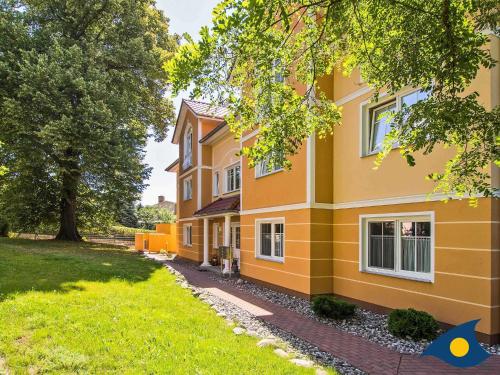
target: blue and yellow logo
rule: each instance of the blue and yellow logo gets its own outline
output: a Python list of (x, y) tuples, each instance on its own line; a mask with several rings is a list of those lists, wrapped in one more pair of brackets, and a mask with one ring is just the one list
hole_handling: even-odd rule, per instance
[(479, 320), (473, 320), (451, 329), (432, 342), (422, 354), (423, 356), (428, 355), (434, 356), (456, 367), (464, 368), (479, 365), (491, 355), (483, 349), (478, 342), (475, 336), (475, 327)]

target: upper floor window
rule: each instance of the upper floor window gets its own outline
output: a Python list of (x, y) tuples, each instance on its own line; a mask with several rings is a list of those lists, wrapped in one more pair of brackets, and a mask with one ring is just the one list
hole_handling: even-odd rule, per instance
[(262, 177), (279, 171), (283, 170), (283, 165), (278, 163), (271, 164), (269, 160), (270, 159), (269, 155), (262, 160), (262, 161), (257, 164), (255, 168), (256, 170), (256, 177)]
[(363, 263), (363, 270), (371, 272), (422, 280), (432, 281), (433, 259), (433, 222), (430, 214), (417, 214), (409, 216), (383, 215), (379, 217), (372, 215), (362, 216), (360, 229), (363, 233), (361, 247)]
[(188, 200), (192, 199), (192, 177), (188, 177), (183, 180), (183, 200)]
[(218, 196), (219, 194), (219, 178), (220, 180), (219, 172), (215, 172), (213, 176), (213, 196)]
[(283, 72), (281, 65), (282, 61), (280, 58), (278, 58), (273, 61), (274, 82), (277, 83), (284, 83), (285, 80)]
[(392, 117), (396, 110), (396, 102), (395, 100), (378, 107), (371, 109), (370, 127), (369, 132), (370, 132), (369, 153), (375, 153), (381, 151), (383, 143), (385, 137), (390, 131), (393, 125), (392, 121)]
[(183, 149), (183, 169), (186, 169), (192, 166), (192, 158), (193, 138), (192, 127), (190, 126), (185, 130)]
[(225, 193), (236, 191), (240, 189), (241, 173), (241, 169), (239, 164), (237, 164), (230, 167), (225, 170), (226, 180), (225, 189)]
[(390, 132), (394, 125), (393, 116), (404, 107), (409, 107), (421, 100), (427, 98), (428, 93), (419, 89), (397, 95), (380, 103), (372, 104), (365, 104), (362, 108), (362, 130), (363, 134), (362, 155), (369, 155), (377, 153), (382, 150), (385, 137)]

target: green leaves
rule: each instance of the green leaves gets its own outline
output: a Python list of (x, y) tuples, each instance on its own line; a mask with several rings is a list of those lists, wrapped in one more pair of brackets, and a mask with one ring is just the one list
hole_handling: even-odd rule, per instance
[[(260, 135), (254, 145), (242, 150), (253, 166), (268, 155), (291, 155), (297, 152), (306, 138), (314, 133), (323, 136), (332, 132), (335, 125), (341, 122), (341, 112), (322, 91), (321, 78), (331, 75), (335, 69), (348, 76), (354, 68), (360, 68), (363, 80), (375, 90), (374, 99), (381, 90), (393, 94), (406, 87), (421, 87), (430, 97), (396, 117), (397, 125), (376, 162), (377, 168), (396, 142), (402, 146), (402, 155), (410, 166), (415, 165), (414, 152), (430, 153), (436, 146), (448, 146), (458, 151), (455, 157), (437, 173), (436, 190), (447, 194), (470, 195), (480, 194), (491, 195), (497, 193), (489, 181), (489, 166), (498, 161), (499, 108), (484, 107), (478, 96), (466, 91), (481, 69), (492, 69), (496, 62), (490, 51), (491, 30), (498, 35), (498, 14), (495, 1), (426, 0), (404, 1), (381, 0), (373, 1), (330, 0), (308, 1), (277, 0), (268, 2), (247, 0), (224, 0), (214, 10), (212, 30), (203, 29), (200, 42), (188, 44), (180, 48), (173, 60), (166, 67), (175, 93), (192, 86), (192, 95), (205, 97), (220, 105), (228, 103), (232, 114), (227, 120), (236, 136), (260, 127)], [(498, 49), (498, 40), (493, 40), (491, 45), (491, 50)], [(282, 72), (283, 81), (276, 81), (276, 71)]]
[[(0, 179), (7, 187), (0, 195), (0, 210), (7, 212), (14, 226), (35, 229), (43, 224), (58, 224), (61, 204), (75, 193), (77, 202), (70, 202), (76, 209), (77, 223), (84, 228), (110, 224), (123, 205), (136, 200), (150, 171), (143, 161), (148, 134), (160, 140), (165, 138), (174, 116), (173, 104), (166, 96), (167, 74), (163, 67), (177, 49), (177, 38), (169, 34), (167, 20), (151, 0), (61, 1), (0, 1), (0, 140), (4, 145), (0, 150), (0, 162), (8, 167), (10, 173)], [(64, 176), (76, 182), (76, 188), (65, 186)]]
[(171, 211), (166, 208), (159, 207), (155, 206), (139, 206), (136, 211), (136, 215), (138, 220), (139, 225), (143, 228), (148, 229), (155, 229), (155, 225), (158, 223), (171, 223), (175, 222), (175, 214)]

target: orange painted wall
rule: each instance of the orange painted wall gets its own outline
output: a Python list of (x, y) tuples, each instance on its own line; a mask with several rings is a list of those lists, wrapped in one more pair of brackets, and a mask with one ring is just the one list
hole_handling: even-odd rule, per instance
[[(194, 171), (189, 172), (184, 176), (178, 180), (178, 186), (179, 196), (178, 194), (180, 204), (178, 205), (179, 209), (178, 218), (190, 218), (197, 209), (197, 195), (198, 187), (197, 189), (198, 179), (198, 175), (197, 170), (192, 170)], [(183, 189), (184, 191), (184, 180), (190, 177), (192, 178), (192, 199), (184, 200)]]
[[(498, 248), (492, 250), (491, 243), (492, 234), (491, 217), (491, 207), (499, 202), (481, 198), (479, 208), (471, 208), (466, 201), (454, 201), (447, 204), (440, 202), (432, 202), (335, 210), (334, 215), (333, 243), (334, 267), (333, 289), (336, 294), (392, 308), (412, 307), (432, 313), (438, 320), (453, 324), (458, 324), (468, 320), (482, 318), (477, 328), (481, 332), (491, 334), (500, 332), (498, 325), (492, 324), (498, 317), (491, 307), (500, 305), (500, 295), (493, 296), (493, 289), (497, 289), (499, 273), (496, 263), (499, 259)], [(414, 281), (400, 278), (359, 272), (359, 214), (370, 214), (416, 212), (435, 211), (435, 283)]]
[(161, 224), (157, 224), (156, 227), (156, 232), (159, 233), (165, 234), (167, 236), (166, 243), (167, 241), (166, 248), (169, 252), (177, 252), (178, 250), (177, 237), (177, 224), (175, 223), (163, 223)]
[[(332, 214), (330, 210), (302, 209), (296, 210), (245, 215), (240, 216), (241, 224), (241, 271), (242, 275), (293, 290), (303, 294), (316, 294), (333, 293), (331, 279), (333, 270), (332, 263)], [(257, 258), (255, 251), (255, 220), (266, 218), (283, 218), (285, 223), (285, 237), (284, 262), (279, 262)]]
[[(242, 159), (242, 183), (243, 187), (242, 204), (244, 210), (266, 207), (278, 206), (291, 204), (302, 203), (306, 201), (306, 194), (307, 153), (306, 148), (305, 143), (296, 155), (289, 158), (294, 167), (290, 170), (284, 170), (265, 176), (258, 178), (255, 177), (255, 169), (248, 167), (248, 160), (244, 156)], [(244, 147), (250, 145), (254, 142), (254, 137), (244, 143)]]
[[(424, 178), (431, 172), (441, 172), (446, 162), (454, 156), (454, 151), (450, 149), (436, 148), (431, 155), (425, 156), (420, 153), (415, 153), (416, 167), (409, 167), (396, 149), (384, 161), (381, 167), (377, 170), (373, 169), (376, 155), (366, 156), (361, 156), (361, 139), (362, 104), (370, 100), (371, 94), (367, 93), (352, 100), (342, 105), (343, 116), (341, 125), (335, 128), (333, 138), (334, 142), (333, 169), (334, 203), (336, 203), (424, 194), (431, 193), (435, 185)], [(499, 104), (498, 74), (499, 66), (492, 70), (482, 68), (466, 92), (477, 91), (480, 95), (480, 101), (488, 108)], [(345, 77), (336, 71), (334, 78), (333, 90), (335, 101), (355, 93), (361, 87), (359, 73), (355, 71), (352, 77)], [(497, 37), (491, 47), (495, 58), (500, 59)], [(383, 102), (385, 98), (381, 98), (379, 102)]]
[[(178, 255), (185, 258), (195, 261), (200, 262), (202, 261), (203, 253), (203, 248), (202, 244), (203, 236), (203, 220), (189, 220), (187, 221), (179, 221), (177, 224), (177, 231)], [(183, 226), (188, 223), (192, 224), (192, 246), (188, 246), (184, 245), (183, 240)]]
[(212, 160), (211, 160), (213, 168), (210, 175), (210, 179), (206, 182), (210, 186), (210, 190), (212, 190), (213, 175), (217, 172), (219, 173), (219, 196), (212, 196), (212, 201), (222, 197), (234, 194), (235, 193), (224, 194), (224, 170), (228, 167), (238, 163), (240, 163), (240, 158), (237, 154), (240, 149), (240, 143), (234, 139), (234, 137), (230, 132), (215, 143), (212, 147)]

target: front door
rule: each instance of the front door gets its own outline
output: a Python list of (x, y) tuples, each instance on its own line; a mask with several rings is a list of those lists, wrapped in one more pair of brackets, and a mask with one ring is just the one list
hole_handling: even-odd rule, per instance
[(240, 252), (240, 223), (236, 223), (231, 225), (231, 236), (230, 234), (231, 247), (233, 248), (234, 254), (234, 258), (238, 258), (238, 264), (239, 266)]

